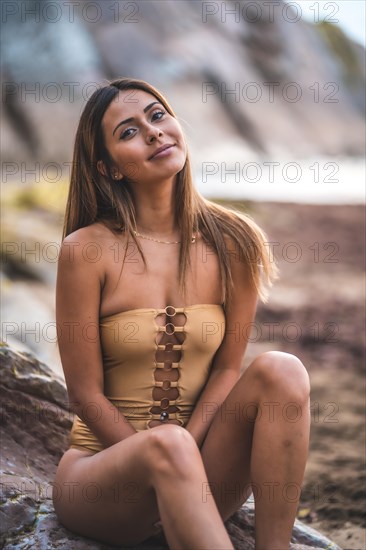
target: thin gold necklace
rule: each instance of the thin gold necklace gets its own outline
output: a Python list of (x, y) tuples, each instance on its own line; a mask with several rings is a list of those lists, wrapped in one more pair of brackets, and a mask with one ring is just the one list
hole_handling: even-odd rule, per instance
[[(144, 239), (150, 240), (156, 242), (166, 244), (179, 244), (182, 242), (180, 241), (166, 241), (160, 240), (150, 237), (143, 235), (140, 233), (134, 230), (133, 229), (134, 234)], [(191, 242), (192, 244), (196, 242), (196, 234), (193, 234)]]

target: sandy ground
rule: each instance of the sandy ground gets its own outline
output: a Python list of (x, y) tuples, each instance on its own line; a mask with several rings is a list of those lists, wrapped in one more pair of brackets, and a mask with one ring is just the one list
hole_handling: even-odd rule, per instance
[[(325, 533), (344, 549), (366, 550), (365, 517), (365, 354), (365, 285), (364, 281), (365, 253), (364, 247), (365, 215), (364, 206), (351, 206), (266, 203), (246, 203), (247, 211), (266, 232), (280, 269), (280, 277), (271, 289), (269, 303), (259, 306), (256, 321), (260, 330), (251, 337), (245, 364), (263, 350), (278, 349), (296, 354), (308, 369), (312, 386), (311, 399), (311, 442), (298, 516), (302, 520)], [(270, 334), (268, 326), (273, 326)]]

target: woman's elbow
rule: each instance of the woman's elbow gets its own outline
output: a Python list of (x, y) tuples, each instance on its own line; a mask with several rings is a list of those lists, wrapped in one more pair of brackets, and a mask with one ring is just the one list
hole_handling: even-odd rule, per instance
[(68, 398), (69, 408), (73, 413), (77, 415), (82, 419), (86, 415), (91, 415), (91, 408), (97, 408), (101, 398), (104, 399), (103, 393), (99, 391), (85, 391), (85, 389), (81, 390), (71, 391), (68, 388)]

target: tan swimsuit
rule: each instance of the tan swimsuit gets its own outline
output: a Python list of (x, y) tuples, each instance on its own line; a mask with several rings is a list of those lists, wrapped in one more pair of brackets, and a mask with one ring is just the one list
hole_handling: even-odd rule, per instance
[[(100, 319), (100, 333), (104, 372), (104, 394), (123, 414), (138, 432), (165, 423), (171, 423), (185, 427), (188, 422), (198, 398), (208, 379), (213, 358), (223, 339), (225, 331), (225, 317), (223, 306), (218, 304), (197, 304), (184, 307), (167, 306), (163, 309), (146, 308), (130, 310), (105, 317)], [(70, 447), (98, 452), (102, 450), (103, 446), (84, 422), (76, 415), (70, 436)], [(99, 413), (91, 403), (87, 412), (92, 420)]]

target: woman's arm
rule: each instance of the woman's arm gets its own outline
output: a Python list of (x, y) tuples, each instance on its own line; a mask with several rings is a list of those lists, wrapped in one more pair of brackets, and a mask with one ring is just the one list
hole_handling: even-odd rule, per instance
[(93, 261), (90, 243), (96, 243), (96, 235), (91, 228), (83, 228), (64, 238), (59, 255), (56, 289), (56, 319), (59, 349), (71, 408), (85, 423), (105, 447), (109, 446), (137, 432), (118, 410), (104, 395), (103, 368), (99, 332), (99, 312), (101, 291), (104, 283), (103, 257), (98, 261)]
[[(204, 441), (212, 420), (229, 393), (240, 377), (240, 370), (250, 335), (251, 327), (255, 317), (258, 299), (258, 294), (254, 286), (250, 281), (247, 268), (237, 255), (231, 255), (230, 258), (234, 288), (231, 302), (227, 305), (225, 318), (226, 322), (225, 334), (220, 347), (215, 355), (209, 378), (196, 404), (195, 408), (186, 428), (192, 435), (200, 448)], [(227, 250), (234, 250), (233, 243), (227, 242)], [(227, 411), (226, 414), (236, 414), (235, 411)]]

